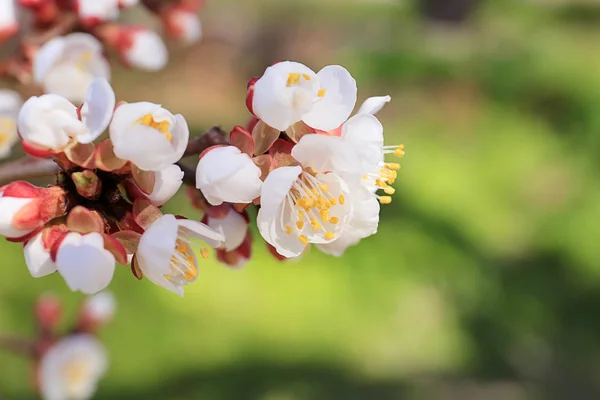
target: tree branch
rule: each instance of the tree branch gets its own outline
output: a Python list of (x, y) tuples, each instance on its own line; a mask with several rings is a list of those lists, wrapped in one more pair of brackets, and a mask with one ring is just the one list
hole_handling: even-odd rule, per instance
[(51, 159), (35, 159), (27, 156), (11, 162), (0, 164), (0, 185), (4, 185), (13, 181), (20, 180), (24, 180), (32, 178), (49, 176), (58, 172), (58, 165)]

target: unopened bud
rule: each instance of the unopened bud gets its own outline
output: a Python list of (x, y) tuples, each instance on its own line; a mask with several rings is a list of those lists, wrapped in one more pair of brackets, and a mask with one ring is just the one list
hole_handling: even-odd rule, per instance
[(37, 323), (42, 327), (49, 330), (53, 329), (59, 322), (62, 315), (62, 310), (63, 310), (61, 302), (54, 296), (49, 294), (45, 294), (39, 297), (35, 305), (35, 315)]
[(73, 173), (71, 176), (76, 188), (77, 192), (82, 196), (89, 199), (94, 199), (98, 197), (101, 191), (102, 186), (102, 182), (94, 172), (90, 170), (83, 170), (85, 171), (77, 172)]

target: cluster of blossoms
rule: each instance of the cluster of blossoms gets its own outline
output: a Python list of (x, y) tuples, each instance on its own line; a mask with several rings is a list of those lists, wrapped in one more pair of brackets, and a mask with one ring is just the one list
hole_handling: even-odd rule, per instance
[(113, 318), (115, 311), (115, 301), (113, 296), (106, 291), (84, 299), (80, 305), (77, 318), (66, 332), (59, 332), (63, 308), (60, 300), (48, 295), (42, 295), (36, 303), (34, 312), (38, 335), (33, 339), (9, 338), (4, 336), (0, 341), (0, 345), (30, 358), (34, 360), (34, 383), (43, 400), (60, 400), (71, 399), (86, 400), (93, 397), (99, 381), (107, 371), (108, 359), (106, 350), (96, 336), (98, 330), (110, 322)]
[[(45, 93), (59, 95), (78, 105), (84, 101), (87, 89), (94, 79), (103, 78), (110, 80), (111, 72), (107, 52), (115, 53), (125, 66), (151, 71), (161, 70), (168, 62), (168, 50), (161, 36), (145, 26), (128, 24), (118, 22), (119, 14), (136, 5), (143, 6), (159, 18), (167, 35), (187, 44), (194, 43), (201, 38), (202, 32), (197, 13), (205, 0), (175, 0), (171, 1), (149, 0), (0, 0), (0, 47), (4, 42), (19, 41), (18, 49), (10, 58), (0, 62), (0, 76), (12, 77), (25, 86), (35, 86)], [(0, 89), (0, 158), (6, 157), (10, 152), (11, 146), (17, 141), (16, 116), (22, 100), (17, 92)]]
[[(209, 257), (209, 248), (215, 248), (218, 260), (236, 269), (250, 260), (252, 243), (247, 206), (258, 206), (257, 224), (260, 234), (276, 257), (283, 259), (300, 256), (311, 243), (322, 251), (339, 256), (349, 247), (378, 231), (380, 204), (390, 203), (399, 164), (384, 161), (385, 154), (403, 155), (402, 146), (384, 146), (382, 125), (374, 115), (391, 99), (387, 96), (368, 98), (353, 117), (357, 91), (356, 82), (345, 68), (331, 65), (316, 73), (298, 62), (280, 62), (268, 68), (262, 77), (249, 81), (247, 103), (253, 116), (247, 127), (236, 126), (227, 138), (218, 128), (190, 141), (186, 120), (153, 103), (117, 103), (112, 88), (103, 77), (91, 82), (81, 107), (56, 94), (47, 94), (27, 100), (19, 112), (17, 128), (24, 150), (33, 157), (52, 157), (60, 168), (55, 185), (43, 189), (19, 180), (0, 188), (0, 233), (10, 240), (23, 243), (27, 265), (34, 278), (58, 272), (71, 289), (93, 294), (105, 288), (112, 280), (116, 263), (129, 264), (135, 277), (145, 278), (178, 294), (198, 276), (199, 258)], [(195, 206), (205, 212), (201, 222), (174, 215), (163, 215), (160, 209), (178, 190), (184, 181), (191, 186), (188, 192)], [(200, 155), (195, 173), (178, 162), (183, 156)], [(94, 144), (107, 129), (109, 137)]]
[(211, 207), (226, 204), (240, 211), (250, 204), (260, 205), (256, 223), (261, 235), (278, 257), (289, 258), (300, 256), (309, 244), (315, 244), (321, 251), (340, 256), (348, 247), (377, 232), (380, 204), (389, 204), (394, 190), (390, 185), (396, 180), (399, 164), (385, 162), (384, 155), (390, 153), (399, 157), (404, 154), (403, 146), (384, 146), (382, 125), (374, 115), (390, 100), (389, 96), (373, 97), (366, 100), (355, 115), (349, 118), (355, 106), (357, 95), (356, 82), (347, 70), (340, 66), (328, 66), (316, 73), (298, 62), (280, 62), (268, 68), (262, 77), (249, 81), (246, 102), (249, 110), (254, 116), (246, 128), (238, 126), (230, 134), (229, 145), (213, 146), (202, 153), (197, 167), (196, 184)]

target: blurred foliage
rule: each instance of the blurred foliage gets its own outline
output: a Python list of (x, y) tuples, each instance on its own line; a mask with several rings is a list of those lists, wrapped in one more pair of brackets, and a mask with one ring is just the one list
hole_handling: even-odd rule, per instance
[[(600, 73), (600, 4), (593, 1), (479, 1), (467, 20), (455, 25), (425, 20), (417, 4), (406, 1), (240, 2), (232, 0), (211, 3), (203, 17), (207, 39), (192, 55), (175, 54), (169, 70), (152, 85), (142, 85), (147, 76), (124, 72), (115, 79), (117, 91), (133, 98), (147, 96), (185, 114), (198, 129), (221, 123), (226, 129), (247, 119), (243, 103), (244, 80), (260, 73), (269, 62), (288, 58), (301, 60), (316, 68), (333, 62), (345, 65), (357, 77), (360, 98), (391, 93), (393, 100), (381, 113), (388, 144), (405, 143), (407, 151), (393, 204), (383, 207), (379, 232), (338, 259), (313, 251), (298, 261), (279, 264), (256, 238), (254, 259), (244, 270), (232, 271), (212, 261), (203, 266), (200, 279), (188, 289), (183, 300), (147, 282), (138, 283), (125, 269), (118, 272), (112, 288), (121, 303), (117, 320), (102, 333), (112, 360), (111, 372), (101, 384), (98, 399), (233, 399), (292, 400), (315, 399), (588, 399), (600, 397), (600, 247), (598, 243), (600, 212)], [(59, 276), (33, 280), (27, 273), (19, 245), (1, 244), (5, 272), (0, 282), (0, 330), (25, 335), (31, 333), (30, 308), (35, 296), (48, 289), (60, 293), (73, 308), (79, 296), (68, 292)], [(33, 399), (27, 380), (29, 364), (18, 357), (1, 354), (0, 395), (7, 399)], [(166, 209), (200, 217), (182, 196)]]

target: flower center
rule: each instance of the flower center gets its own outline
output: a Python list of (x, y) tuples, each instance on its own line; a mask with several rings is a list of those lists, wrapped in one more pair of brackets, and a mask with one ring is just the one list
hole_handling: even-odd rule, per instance
[(82, 72), (86, 72), (88, 65), (92, 59), (93, 55), (92, 51), (87, 50), (81, 53), (75, 62), (76, 68)]
[(7, 143), (13, 135), (10, 133), (16, 131), (16, 125), (14, 121), (8, 118), (0, 118), (0, 146), (1, 146)]
[(170, 124), (168, 120), (161, 121), (159, 122), (155, 120), (153, 114), (147, 114), (137, 120), (136, 123), (144, 125), (157, 130), (170, 142), (172, 141), (172, 135), (169, 130)]
[[(168, 275), (164, 275), (166, 279), (176, 284), (187, 284), (192, 282), (197, 278), (199, 270), (197, 260), (193, 249), (194, 243), (190, 241), (188, 237), (180, 232), (176, 241), (176, 245), (170, 260), (170, 271)], [(208, 258), (209, 254), (207, 248), (199, 248), (199, 252), (204, 259)]]
[(341, 194), (337, 197), (331, 192), (327, 184), (320, 182), (313, 174), (303, 171), (297, 180), (293, 183), (292, 187), (287, 196), (287, 200), (293, 214), (291, 217), (296, 220), (293, 226), (288, 225), (284, 226), (285, 233), (292, 235), (295, 232), (301, 242), (307, 244), (309, 240), (306, 234), (308, 230), (313, 234), (317, 234), (328, 240), (334, 240), (335, 234), (329, 229), (339, 223), (339, 217), (330, 214), (331, 208), (339, 203), (343, 205), (345, 201), (343, 194)]
[(309, 82), (311, 79), (310, 75), (306, 74), (296, 73), (289, 73), (288, 76), (286, 84), (289, 87), (295, 86), (299, 86), (302, 82), (303, 80)]
[(91, 370), (91, 363), (87, 360), (82, 359), (78, 359), (71, 362), (65, 367), (64, 373), (66, 380), (67, 388), (69, 392), (73, 393), (78, 391), (84, 381), (89, 378)]

